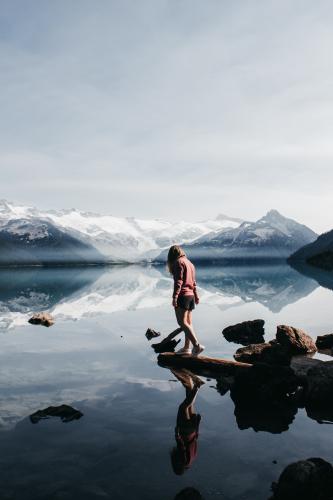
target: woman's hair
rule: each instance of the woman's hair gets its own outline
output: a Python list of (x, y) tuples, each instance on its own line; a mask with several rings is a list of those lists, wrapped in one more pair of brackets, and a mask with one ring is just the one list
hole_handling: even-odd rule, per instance
[(167, 263), (167, 267), (170, 273), (172, 274), (173, 272), (173, 268), (174, 264), (179, 257), (187, 256), (183, 250), (180, 246), (176, 245), (172, 245), (174, 246), (171, 246), (168, 252)]

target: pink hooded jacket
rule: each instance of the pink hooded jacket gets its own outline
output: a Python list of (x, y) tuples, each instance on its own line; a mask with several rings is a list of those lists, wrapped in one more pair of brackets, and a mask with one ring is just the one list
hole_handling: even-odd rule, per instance
[(180, 295), (186, 295), (184, 296), (194, 295), (194, 297), (197, 297), (196, 283), (195, 278), (195, 268), (191, 261), (187, 257), (183, 256), (177, 259), (173, 267), (174, 287), (173, 298), (176, 298)]

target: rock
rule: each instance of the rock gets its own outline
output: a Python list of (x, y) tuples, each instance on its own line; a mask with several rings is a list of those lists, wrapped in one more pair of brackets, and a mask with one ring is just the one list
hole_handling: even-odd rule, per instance
[(269, 500), (329, 500), (333, 498), (333, 468), (331, 464), (320, 458), (310, 458), (290, 464), (286, 467), (280, 476), (278, 482), (272, 484), (273, 495)]
[(170, 352), (174, 352), (175, 348), (177, 345), (181, 340), (180, 338), (178, 341), (174, 340), (169, 341), (165, 341), (165, 340), (161, 342), (156, 344), (152, 344), (151, 347), (154, 349), (155, 353), (161, 353)]
[(247, 321), (226, 327), (222, 332), (227, 341), (232, 342), (238, 343), (244, 345), (260, 343), (264, 343), (264, 320), (260, 319), (255, 320)]
[(251, 363), (263, 363), (283, 365), (289, 365), (291, 357), (280, 344), (274, 340), (267, 343), (255, 344), (251, 344), (245, 347), (239, 348), (234, 355), (235, 360), (240, 362)]
[(148, 328), (145, 335), (146, 337), (149, 341), (153, 338), (155, 338), (161, 336), (161, 333), (159, 332), (157, 332), (150, 328)]
[(31, 421), (34, 424), (38, 423), (40, 420), (45, 419), (52, 417), (59, 417), (62, 421), (62, 422), (66, 423), (71, 421), (80, 419), (83, 415), (81, 412), (68, 405), (63, 404), (63, 405), (55, 407), (51, 406), (43, 410), (39, 410), (29, 416)]
[(44, 312), (40, 312), (42, 313), (37, 313), (32, 316), (28, 321), (30, 324), (38, 325), (42, 325), (48, 327), (52, 326), (55, 322), (53, 317), (48, 313)]
[(333, 334), (325, 334), (327, 335), (319, 336), (318, 336), (316, 341), (316, 345), (318, 349), (329, 349), (333, 348)]
[(316, 352), (317, 348), (312, 338), (302, 330), (290, 326), (284, 325), (279, 325), (277, 328), (276, 338), (277, 342), (281, 344), (286, 350), (292, 354), (303, 354), (307, 353)]

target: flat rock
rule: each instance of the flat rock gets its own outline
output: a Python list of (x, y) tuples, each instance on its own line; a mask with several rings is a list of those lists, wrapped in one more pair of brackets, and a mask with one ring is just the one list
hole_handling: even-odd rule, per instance
[(281, 344), (286, 350), (292, 354), (303, 354), (307, 353), (316, 352), (317, 350), (316, 344), (310, 336), (302, 330), (291, 326), (283, 325), (278, 325), (277, 328), (276, 338), (277, 342)]
[(278, 482), (272, 484), (273, 495), (269, 500), (329, 500), (333, 498), (333, 468), (331, 464), (320, 458), (310, 458), (290, 464), (286, 467), (280, 476)]
[(327, 335), (319, 336), (318, 336), (316, 341), (316, 345), (318, 349), (332, 349), (333, 347), (333, 334), (325, 334)]
[(33, 315), (28, 321), (30, 324), (37, 325), (42, 325), (48, 327), (52, 326), (53, 325), (55, 321), (54, 319), (49, 313), (45, 312), (41, 312)]
[(291, 357), (283, 348), (283, 347), (274, 340), (267, 343), (255, 344), (251, 344), (245, 347), (239, 348), (234, 355), (235, 360), (240, 362), (251, 363), (264, 363), (282, 365), (289, 365)]
[(174, 353), (163, 353), (158, 356), (158, 364), (165, 367), (173, 367), (186, 368), (190, 370), (194, 373), (213, 373), (228, 376), (233, 376), (240, 371), (248, 371), (252, 369), (252, 365), (231, 360), (227, 360), (219, 358), (211, 358), (206, 356), (178, 355)]
[(245, 321), (237, 324), (226, 327), (222, 332), (227, 341), (241, 344), (246, 345), (264, 342), (264, 320), (260, 319)]
[(38, 423), (40, 420), (47, 419), (51, 417), (56, 417), (60, 418), (62, 422), (66, 423), (71, 421), (80, 419), (84, 415), (80, 411), (68, 405), (63, 404), (59, 406), (51, 406), (43, 410), (39, 410), (34, 413), (30, 416), (30, 421), (34, 424)]

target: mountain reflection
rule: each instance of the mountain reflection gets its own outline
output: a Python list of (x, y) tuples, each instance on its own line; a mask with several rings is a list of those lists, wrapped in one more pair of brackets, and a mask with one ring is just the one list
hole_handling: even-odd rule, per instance
[[(28, 313), (47, 310), (57, 319), (78, 319), (99, 314), (150, 308), (169, 305), (172, 286), (172, 280), (163, 267), (134, 265), (126, 266), (118, 266), (105, 267), (41, 268), (1, 269), (0, 274), (0, 309), (1, 315), (0, 328), (7, 329), (20, 325), (26, 325)], [(233, 267), (198, 266), (197, 279), (200, 286), (201, 303), (216, 306), (225, 309), (238, 306), (248, 302), (258, 302), (273, 312), (279, 312), (286, 306), (308, 295), (318, 286), (316, 281), (306, 277), (286, 264), (282, 265), (245, 266)]]
[(198, 267), (197, 274), (198, 281), (202, 287), (211, 290), (219, 290), (227, 295), (240, 297), (245, 302), (257, 302), (265, 306), (271, 311), (275, 313), (279, 312), (288, 305), (297, 301), (313, 292), (318, 287), (315, 282), (300, 274), (287, 264), (280, 264), (276, 265), (240, 266), (210, 267)]
[(298, 271), (301, 275), (316, 281), (319, 285), (323, 287), (333, 291), (333, 272), (329, 271), (309, 265), (303, 262), (298, 262), (296, 261), (291, 263), (292, 267)]

